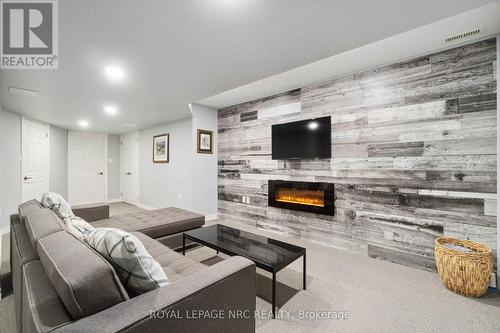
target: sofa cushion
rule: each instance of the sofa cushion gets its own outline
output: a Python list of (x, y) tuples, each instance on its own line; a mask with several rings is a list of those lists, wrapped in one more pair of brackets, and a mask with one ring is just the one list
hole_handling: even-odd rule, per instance
[(22, 265), (28, 262), (39, 259), (36, 249), (32, 245), (30, 238), (26, 229), (26, 226), (21, 223), (18, 215), (12, 215), (11, 218), (11, 243), (13, 251), (17, 253), (19, 257), (19, 263)]
[(44, 208), (42, 206), (37, 200), (33, 199), (34, 200), (30, 200), (23, 203), (18, 206), (18, 210), (21, 222), (24, 223), (24, 220), (28, 213), (29, 212), (33, 210), (39, 210)]
[(99, 228), (91, 232), (88, 239), (88, 244), (98, 252), (112, 264), (126, 289), (132, 295), (139, 295), (168, 284), (168, 279), (161, 267), (146, 249), (139, 239), (133, 235), (123, 230), (112, 228)]
[(21, 323), (22, 325), (22, 302), (23, 286), (22, 288), (23, 280), (23, 266), (28, 263), (38, 259), (38, 254), (32, 245), (24, 224), (20, 223), (20, 218), (18, 214), (10, 216), (11, 226), (11, 230), (10, 234), (11, 240), (11, 259), (12, 281), (14, 295), (16, 319), (16, 324), (19, 332), (22, 332)]
[(47, 209), (42, 209), (38, 210), (31, 210), (27, 215), (25, 219), (25, 226), (33, 247), (36, 249), (38, 241), (44, 237), (57, 232), (64, 230), (64, 224), (51, 210)]
[(153, 238), (157, 238), (199, 227), (204, 224), (204, 216), (183, 209), (172, 207), (160, 209), (113, 216), (107, 219), (91, 223), (94, 227), (117, 228), (130, 232), (135, 231), (139, 231)]
[(38, 253), (42, 264), (54, 288), (73, 319), (77, 319), (91, 315), (128, 299), (128, 296), (121, 283), (114, 269), (106, 260), (87, 245), (66, 232), (62, 231), (49, 235), (38, 241)]
[(148, 236), (138, 232), (131, 233), (136, 236), (144, 245), (148, 251), (162, 267), (170, 281), (178, 280), (195, 272), (206, 268), (206, 266), (182, 255)]
[(22, 309), (22, 332), (47, 332), (56, 327), (72, 322), (72, 320), (58, 296), (46, 274), (40, 261), (33, 261), (23, 266), (23, 286)]

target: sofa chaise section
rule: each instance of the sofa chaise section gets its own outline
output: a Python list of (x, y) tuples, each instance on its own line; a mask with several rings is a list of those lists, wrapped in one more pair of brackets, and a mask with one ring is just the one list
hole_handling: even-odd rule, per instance
[(128, 214), (118, 215), (96, 221), (91, 221), (92, 225), (97, 228), (102, 227), (108, 227), (116, 228), (130, 232), (138, 231), (144, 234), (159, 241), (163, 244), (173, 249), (179, 248), (182, 244), (182, 233), (203, 226), (205, 222), (205, 216), (179, 208), (172, 207), (153, 210), (149, 210)]
[[(25, 205), (22, 212), (27, 214), (22, 217), (18, 214), (11, 216), (12, 238), (12, 267), (14, 282), (14, 294), (19, 332), (166, 332), (190, 332), (194, 331), (213, 332), (254, 332), (255, 328), (255, 264), (243, 257), (233, 257), (209, 267), (182, 255), (143, 233), (133, 232), (143, 243), (150, 254), (160, 263), (170, 280), (168, 285), (131, 298), (116, 277), (113, 267), (88, 245), (59, 227), (63, 222), (50, 211), (40, 212), (46, 208)], [(198, 311), (222, 311), (227, 316), (223, 319), (195, 319), (191, 316)], [(176, 319), (166, 316), (164, 311), (175, 311), (184, 317)], [(229, 312), (247, 315), (230, 318)]]

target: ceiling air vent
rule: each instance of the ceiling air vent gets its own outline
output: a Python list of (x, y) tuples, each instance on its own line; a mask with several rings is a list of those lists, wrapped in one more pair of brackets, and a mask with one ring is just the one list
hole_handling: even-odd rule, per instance
[(24, 89), (26, 88), (21, 88), (10, 86), (8, 86), (8, 92), (12, 94), (24, 95), (27, 96), (35, 97), (37, 96), (39, 92), (34, 90)]
[(475, 29), (477, 30), (474, 30), (460, 34), (448, 37), (445, 40), (446, 43), (457, 41), (476, 35), (480, 33), (480, 29)]

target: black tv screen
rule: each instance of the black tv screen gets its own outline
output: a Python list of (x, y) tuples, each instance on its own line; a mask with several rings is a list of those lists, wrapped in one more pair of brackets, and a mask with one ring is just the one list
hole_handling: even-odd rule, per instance
[(331, 117), (324, 117), (320, 118), (306, 120), (282, 124), (272, 125), (272, 159), (276, 160), (289, 159), (327, 159), (331, 158)]

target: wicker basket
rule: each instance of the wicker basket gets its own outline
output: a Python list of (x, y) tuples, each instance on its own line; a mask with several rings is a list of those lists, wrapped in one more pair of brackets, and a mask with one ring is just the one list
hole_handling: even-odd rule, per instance
[[(485, 294), (488, 288), (493, 267), (493, 258), (491, 250), (488, 246), (471, 241), (444, 237), (436, 238), (435, 245), (435, 257), (437, 269), (441, 278), (448, 289), (456, 293), (467, 296), (476, 297), (480, 297)], [(446, 247), (444, 244), (452, 244), (468, 248), (473, 252), (464, 252)]]

